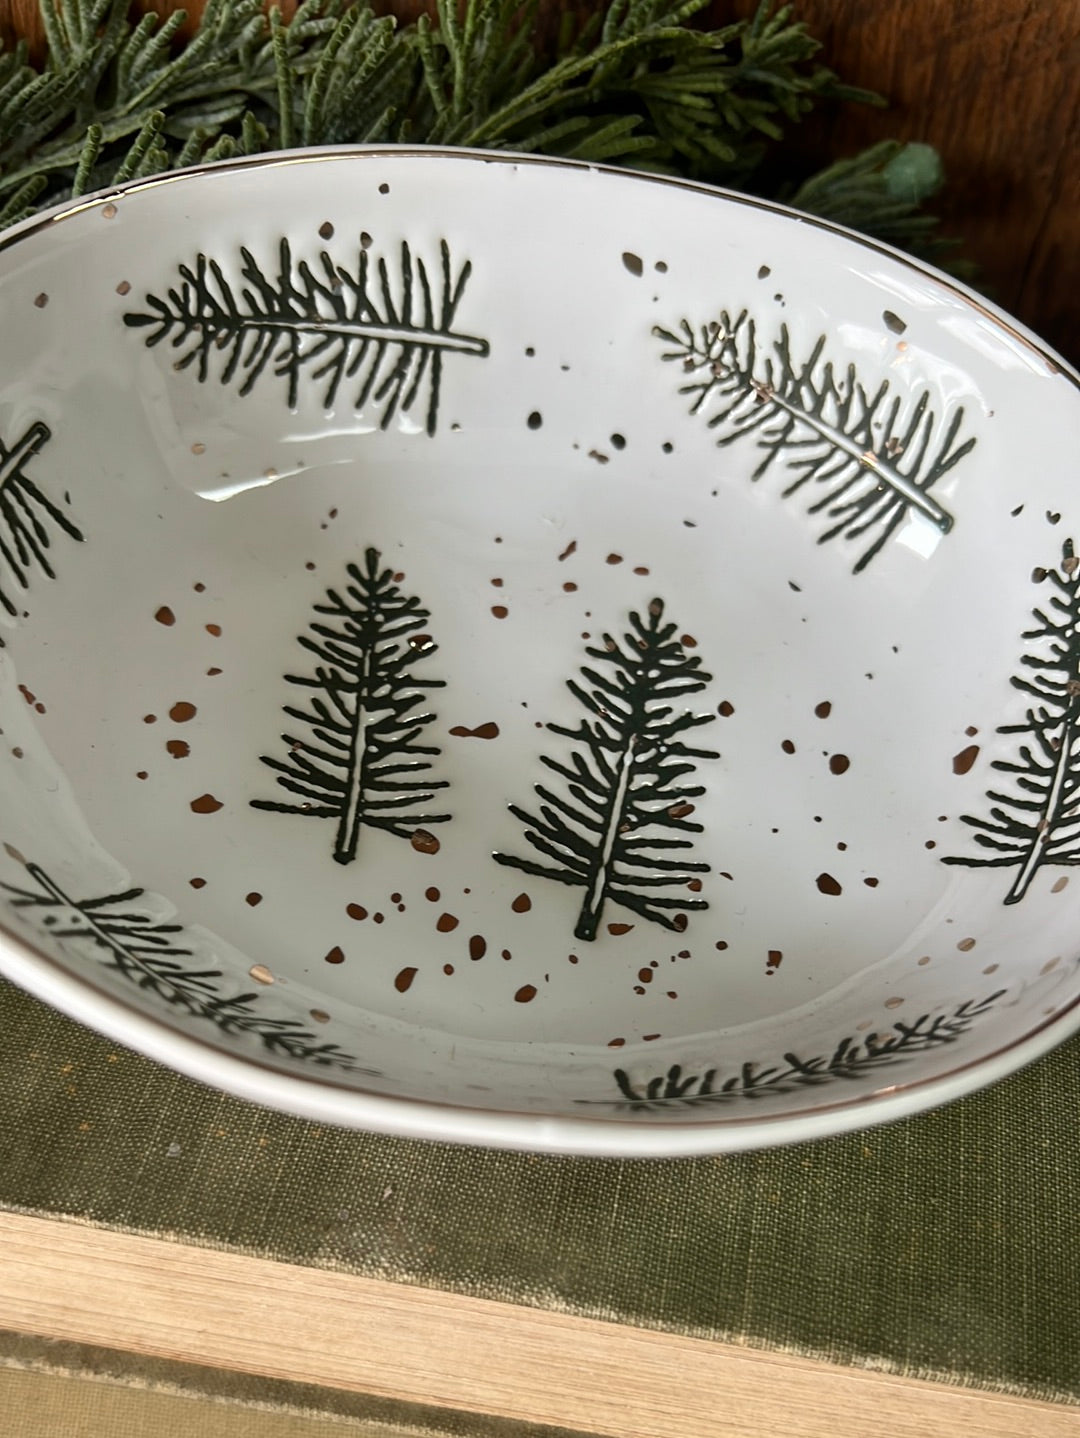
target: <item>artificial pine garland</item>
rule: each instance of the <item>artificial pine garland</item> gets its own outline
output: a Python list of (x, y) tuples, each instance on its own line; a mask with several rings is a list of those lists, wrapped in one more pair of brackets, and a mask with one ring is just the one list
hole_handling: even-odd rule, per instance
[(356, 143), (426, 143), (536, 152), (675, 174), (770, 196), (924, 254), (939, 249), (934, 219), (921, 208), (942, 182), (938, 157), (928, 146), (885, 142), (804, 179), (783, 162), (786, 131), (826, 100), (880, 103), (877, 96), (844, 85), (815, 59), (819, 45), (787, 7), (763, 0), (753, 17), (710, 30), (692, 24), (710, 0), (610, 0), (603, 12), (583, 21), (567, 13), (551, 46), (538, 39), (536, 0), (436, 0), (436, 15), (403, 25), (350, 0), (303, 0), (290, 22), (258, 0), (208, 0), (199, 28), (187, 45), (177, 41), (185, 13), (131, 20), (129, 0), (40, 0), (48, 51), (40, 68), (31, 64), (25, 42), (0, 54), (0, 226), (74, 195), (183, 166), (299, 146)]

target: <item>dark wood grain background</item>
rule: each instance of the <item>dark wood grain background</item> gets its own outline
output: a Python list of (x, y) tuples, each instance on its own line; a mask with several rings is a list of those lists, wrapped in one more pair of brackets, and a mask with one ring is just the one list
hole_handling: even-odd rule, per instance
[[(823, 59), (847, 81), (888, 95), (893, 105), (885, 112), (852, 105), (840, 106), (803, 127), (796, 140), (801, 155), (822, 164), (883, 138), (925, 140), (943, 155), (949, 182), (939, 207), (948, 233), (962, 239), (964, 253), (980, 265), (981, 283), (996, 300), (1075, 362), (1080, 358), (1080, 172), (1077, 149), (1080, 132), (1080, 0), (795, 0), (795, 11), (823, 43)], [(37, 0), (0, 0), (0, 35), (24, 34), (40, 48), (41, 34)], [(716, 25), (754, 10), (756, 0), (715, 0), (707, 17)], [(421, 0), (376, 0), (376, 9), (411, 19), (423, 6)], [(171, 0), (136, 0), (137, 5), (165, 12), (179, 7)], [(191, 0), (185, 8), (196, 18), (203, 0)], [(542, 0), (552, 12), (561, 7)]]

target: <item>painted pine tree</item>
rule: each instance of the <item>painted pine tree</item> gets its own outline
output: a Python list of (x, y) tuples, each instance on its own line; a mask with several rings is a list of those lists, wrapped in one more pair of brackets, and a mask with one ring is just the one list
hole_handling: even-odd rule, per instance
[(177, 282), (162, 295), (146, 295), (147, 310), (124, 315), (128, 327), (148, 329), (148, 347), (167, 341), (177, 352), (176, 369), (194, 368), (200, 383), (216, 374), (223, 385), (240, 379), (239, 394), (249, 395), (265, 373), (287, 381), (288, 405), (295, 409), (304, 377), (322, 386), (322, 405), (331, 409), (343, 387), (357, 412), (373, 406), (384, 429), (399, 415), (423, 404), (426, 433), (436, 432), (444, 359), (451, 354), (484, 357), (490, 352), (487, 340), (455, 330), (455, 319), (471, 274), (470, 261), (455, 270), (447, 242), (441, 243), (439, 268), (433, 269), (403, 241), (395, 271), (385, 257), (374, 257), (362, 240), (354, 268), (339, 264), (324, 249), (315, 267), (294, 257), (288, 240), (281, 239), (276, 273), (265, 271), (246, 247), (240, 250), (239, 278), (231, 280), (223, 263), (199, 253), (192, 265), (180, 263)]
[[(626, 1070), (616, 1069), (613, 1075), (625, 1106), (641, 1112), (679, 1107), (718, 1107), (741, 1099), (754, 1100), (770, 1095), (788, 1094), (804, 1087), (815, 1087), (839, 1080), (849, 1081), (922, 1052), (956, 1042), (1006, 994), (1003, 988), (980, 1000), (966, 1000), (947, 1013), (926, 1013), (908, 1021), (896, 1021), (890, 1030), (842, 1038), (830, 1054), (804, 1057), (788, 1051), (779, 1062), (768, 1064), (745, 1062), (725, 1076), (715, 1067), (693, 1072), (677, 1064), (645, 1081), (636, 1081)], [(597, 1100), (582, 1100), (589, 1105)]]
[(688, 655), (673, 623), (664, 620), (664, 603), (654, 598), (644, 618), (633, 611), (621, 644), (605, 633), (602, 646), (585, 649), (590, 661), (567, 686), (586, 712), (575, 727), (550, 722), (546, 727), (575, 746), (566, 758), (543, 755), (540, 762), (563, 781), (562, 792), (537, 784), (538, 813), (511, 804), (510, 810), (525, 827), (525, 839), (548, 863), (496, 852), (497, 863), (585, 889), (574, 936), (593, 941), (609, 902), (673, 930), (686, 928), (687, 912), (708, 908), (706, 901), (686, 896), (687, 886), (710, 865), (683, 857), (704, 827), (689, 817), (705, 787), (687, 782), (698, 760), (720, 757), (716, 752), (686, 743), (689, 732), (716, 719), (714, 714), (695, 714), (679, 707), (680, 699), (703, 690), (712, 677), (702, 669), (699, 657)]
[(55, 578), (49, 555), (51, 544), (50, 526), (55, 526), (76, 541), (83, 541), (83, 534), (26, 472), (27, 463), (39, 452), (51, 437), (48, 426), (39, 421), (31, 424), (9, 450), (0, 440), (0, 605), (12, 616), (19, 611), (9, 589), (27, 590), (34, 567), (49, 578)]
[(685, 378), (678, 392), (690, 398), (690, 412), (704, 416), (720, 447), (753, 437), (762, 456), (751, 478), (758, 480), (776, 464), (788, 475), (784, 498), (810, 487), (809, 513), (826, 521), (818, 543), (842, 538), (861, 546), (853, 571), (860, 572), (873, 560), (910, 511), (918, 512), (945, 534), (952, 528), (953, 518), (929, 491), (974, 448), (975, 438), (959, 438), (965, 412), (958, 406), (947, 420), (938, 421), (928, 390), (897, 394), (886, 379), (864, 385), (853, 363), (833, 363), (823, 334), (801, 359), (795, 354), (786, 324), (771, 342), (762, 342), (757, 322), (745, 309), (734, 318), (725, 310), (717, 321), (694, 328), (685, 318), (674, 331), (655, 326), (654, 333), (667, 346), (661, 358), (679, 365)]
[(297, 1019), (268, 1017), (262, 1010), (262, 995), (255, 992), (228, 993), (224, 987), (225, 976), (220, 969), (197, 966), (182, 925), (157, 919), (147, 912), (145, 891), (139, 887), (86, 899), (76, 899), (40, 866), (26, 861), (19, 852), (6, 845), (8, 855), (23, 865), (33, 888), (0, 883), (7, 904), (65, 949), (81, 957), (92, 956), (108, 970), (122, 976), (142, 991), (193, 1017), (209, 1020), (224, 1032), (245, 1032), (257, 1037), (267, 1052), (354, 1072), (369, 1073), (337, 1045), (324, 1042)]
[(1017, 872), (1004, 902), (1011, 905), (1023, 899), (1039, 868), (1044, 864), (1073, 865), (1080, 863), (1080, 562), (1071, 539), (1064, 542), (1060, 568), (1046, 571), (1041, 582), (1050, 587), (1049, 601), (1032, 611), (1034, 625), (1022, 634), (1030, 649), (1020, 657), (1020, 671), (1010, 683), (1029, 698), (1024, 721), (998, 727), (999, 734), (1023, 736), (1013, 759), (993, 761), (993, 768), (1010, 776), (1011, 792), (990, 789), (988, 817), (961, 816), (976, 831), (974, 837), (982, 852), (975, 857), (949, 856), (944, 863), (974, 867), (1015, 867)]
[(414, 677), (414, 666), (437, 653), (437, 646), (424, 630), (431, 615), (416, 597), (404, 595), (375, 548), (368, 548), (363, 569), (350, 563), (345, 591), (327, 590), (327, 602), (313, 606), (318, 616), (298, 642), (318, 662), (311, 676), (286, 675), (287, 682), (311, 693), (308, 709), (286, 706), (284, 712), (311, 731), (303, 738), (282, 734), (288, 755), (285, 761), (263, 755), (262, 762), (276, 772), (278, 785), (298, 798), (297, 804), (270, 800), (252, 800), (255, 809), (337, 819), (333, 858), (344, 865), (355, 859), (364, 825), (410, 839), (417, 830), (449, 820), (450, 814), (431, 812), (426, 807), (448, 782), (425, 777), (439, 748), (418, 741), (436, 715), (415, 710), (425, 690), (444, 686), (445, 680)]

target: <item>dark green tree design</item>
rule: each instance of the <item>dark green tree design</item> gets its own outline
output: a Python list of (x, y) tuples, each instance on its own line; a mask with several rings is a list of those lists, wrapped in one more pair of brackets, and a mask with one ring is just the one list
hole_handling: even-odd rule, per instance
[(472, 270), (468, 260), (455, 272), (447, 242), (441, 243), (439, 268), (435, 272), (403, 241), (395, 275), (385, 257), (374, 258), (362, 240), (353, 269), (337, 263), (325, 249), (314, 268), (304, 259), (295, 259), (288, 239), (280, 240), (277, 274), (264, 272), (247, 247), (240, 250), (239, 278), (231, 281), (222, 263), (199, 253), (193, 265), (178, 266), (179, 281), (162, 296), (148, 294), (146, 311), (125, 314), (127, 326), (148, 329), (147, 346), (167, 341), (178, 351), (177, 370), (195, 366), (200, 383), (216, 374), (223, 385), (240, 379), (240, 395), (248, 395), (266, 371), (286, 381), (289, 408), (297, 407), (303, 376), (323, 386), (322, 404), (330, 409), (344, 384), (357, 412), (373, 405), (385, 430), (396, 416), (422, 404), (427, 434), (436, 431), (444, 359), (449, 353), (484, 357), (490, 351), (487, 340), (454, 330), (454, 321)]
[(424, 777), (440, 748), (417, 742), (436, 715), (415, 710), (426, 689), (444, 687), (445, 680), (413, 677), (413, 666), (437, 653), (437, 646), (425, 631), (430, 615), (416, 597), (404, 595), (374, 548), (368, 548), (363, 569), (350, 563), (345, 591), (327, 590), (327, 602), (313, 606), (320, 617), (297, 642), (318, 661), (312, 676), (286, 675), (286, 682), (312, 692), (308, 709), (286, 706), (284, 712), (311, 730), (305, 738), (282, 734), (289, 755), (285, 761), (263, 755), (262, 762), (276, 772), (278, 784), (301, 801), (252, 800), (253, 807), (277, 812), (338, 819), (333, 858), (344, 865), (356, 858), (361, 830), (365, 825), (409, 839), (417, 829), (448, 821), (451, 815), (424, 808), (448, 782)]
[(642, 1112), (682, 1107), (714, 1107), (742, 1100), (753, 1100), (844, 1080), (854, 1080), (920, 1052), (956, 1041), (1000, 1000), (1006, 991), (1002, 989), (981, 1000), (968, 1000), (947, 1014), (925, 1014), (908, 1023), (897, 1021), (889, 1031), (868, 1033), (864, 1038), (844, 1037), (831, 1054), (804, 1058), (792, 1052), (784, 1053), (782, 1063), (766, 1066), (749, 1061), (725, 1077), (716, 1067), (699, 1072), (685, 1070), (678, 1064), (643, 1083), (634, 1081), (625, 1070), (616, 1069), (613, 1075), (623, 1100), (599, 1101)]
[(24, 471), (29, 460), (39, 453), (52, 435), (45, 423), (33, 422), (10, 449), (0, 441), (0, 605), (12, 616), (19, 611), (6, 585), (25, 591), (29, 587), (31, 571), (36, 568), (50, 579), (56, 577), (48, 556), (51, 546), (50, 525), (56, 526), (78, 542), (85, 537), (68, 517)]
[(548, 863), (496, 852), (496, 862), (585, 890), (574, 936), (593, 941), (607, 903), (617, 904), (648, 920), (679, 931), (687, 926), (687, 912), (709, 907), (704, 899), (684, 897), (687, 884), (711, 866), (682, 856), (694, 843), (681, 835), (703, 833), (703, 826), (689, 817), (705, 787), (687, 782), (698, 760), (720, 757), (717, 752), (688, 745), (684, 736), (716, 717), (682, 710), (675, 701), (703, 690), (712, 677), (702, 669), (700, 657), (688, 655), (673, 623), (664, 621), (664, 603), (654, 598), (644, 619), (633, 611), (621, 644), (605, 633), (602, 647), (585, 648), (593, 664), (581, 666), (581, 680), (569, 679), (566, 685), (587, 713), (574, 727), (549, 722), (547, 729), (578, 746), (564, 759), (542, 755), (540, 762), (563, 781), (562, 794), (540, 783), (534, 787), (540, 803), (535, 814), (513, 803), (509, 809), (525, 827), (525, 839)]
[(992, 803), (986, 819), (963, 814), (962, 821), (973, 827), (981, 853), (973, 857), (951, 856), (942, 859), (947, 864), (975, 867), (1016, 867), (1017, 873), (1003, 903), (1012, 904), (1021, 901), (1042, 864), (1073, 865), (1080, 863), (1080, 564), (1071, 539), (1064, 542), (1060, 569), (1043, 571), (1041, 581), (1051, 587), (1048, 603), (1032, 610), (1034, 625), (1022, 634), (1030, 649), (1020, 657), (1020, 671), (1010, 682), (1030, 699), (1022, 722), (999, 726), (999, 734), (1024, 736), (1014, 759), (993, 761), (992, 768), (1011, 776), (1012, 793), (989, 789), (987, 799)]
[(180, 924), (157, 921), (140, 908), (145, 891), (139, 887), (88, 899), (75, 899), (42, 868), (19, 857), (34, 888), (0, 883), (8, 905), (50, 938), (79, 957), (91, 957), (168, 1006), (212, 1022), (225, 1033), (240, 1032), (255, 1035), (269, 1053), (373, 1076), (373, 1071), (359, 1067), (356, 1059), (335, 1044), (322, 1042), (298, 1020), (269, 1018), (259, 1011), (262, 996), (255, 992), (227, 994), (224, 990), (224, 974), (218, 969), (193, 966), (193, 950), (185, 945), (185, 931)]
[(723, 310), (718, 320), (695, 328), (684, 318), (675, 331), (656, 326), (653, 333), (666, 344), (662, 359), (679, 365), (685, 378), (678, 392), (691, 398), (690, 413), (703, 415), (721, 447), (753, 435), (762, 456), (751, 478), (758, 480), (777, 464), (790, 476), (782, 495), (787, 498), (808, 487), (812, 498), (807, 511), (827, 522), (818, 543), (840, 538), (862, 546), (853, 571), (863, 571), (911, 511), (919, 512), (946, 535), (954, 519), (929, 491), (974, 448), (975, 438), (959, 439), (965, 411), (959, 406), (945, 422), (939, 422), (927, 389), (906, 396), (893, 392), (887, 378), (866, 386), (851, 362), (836, 364), (829, 356), (823, 334), (801, 360), (793, 351), (788, 327), (781, 324), (777, 338), (763, 342), (755, 319), (744, 309), (735, 317)]

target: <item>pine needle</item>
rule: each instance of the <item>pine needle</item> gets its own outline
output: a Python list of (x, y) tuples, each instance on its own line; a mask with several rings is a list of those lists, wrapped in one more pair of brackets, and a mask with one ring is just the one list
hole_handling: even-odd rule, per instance
[(520, 150), (633, 166), (769, 195), (923, 253), (940, 248), (924, 206), (941, 185), (940, 164), (928, 146), (880, 145), (806, 178), (793, 175), (784, 148), (791, 129), (823, 103), (882, 103), (878, 96), (846, 86), (817, 59), (819, 44), (787, 6), (763, 0), (751, 17), (714, 29), (696, 28), (707, 0), (610, 0), (602, 14), (582, 22), (564, 14), (555, 40), (543, 41), (535, 0), (439, 0), (436, 17), (405, 25), (347, 0), (303, 0), (290, 23), (255, 0), (208, 0), (198, 32), (185, 47), (175, 43), (185, 16), (129, 18), (128, 0), (39, 0), (48, 51), (39, 70), (28, 64), (24, 45), (0, 53), (0, 216), (6, 224), (15, 215), (114, 183), (177, 167), (303, 145), (416, 142)]

